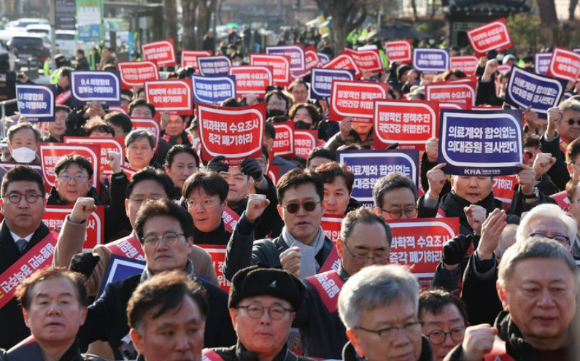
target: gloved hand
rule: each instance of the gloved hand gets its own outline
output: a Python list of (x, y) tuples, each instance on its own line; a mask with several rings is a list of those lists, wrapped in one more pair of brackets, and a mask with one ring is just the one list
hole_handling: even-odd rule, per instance
[(243, 174), (250, 176), (256, 181), (259, 181), (262, 177), (262, 169), (260, 165), (258, 163), (256, 159), (252, 158), (247, 158), (242, 162), (241, 166), (241, 170)]
[(75, 254), (72, 259), (70, 263), (69, 269), (72, 271), (83, 274), (87, 278), (89, 278), (100, 259), (99, 255), (90, 252), (84, 253)]
[(449, 265), (455, 265), (461, 263), (471, 243), (470, 239), (463, 235), (459, 235), (454, 238), (448, 241), (443, 247), (442, 262)]
[(216, 173), (224, 172), (228, 172), (229, 168), (227, 164), (222, 162), (225, 158), (226, 157), (220, 155), (214, 158), (210, 161), (209, 162), (207, 166), (208, 170), (218, 172)]

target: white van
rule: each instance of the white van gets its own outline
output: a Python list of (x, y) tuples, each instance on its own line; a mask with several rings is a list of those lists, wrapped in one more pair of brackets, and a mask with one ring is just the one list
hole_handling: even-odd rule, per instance
[(67, 59), (74, 57), (77, 47), (77, 43), (75, 39), (76, 32), (73, 30), (55, 30), (56, 45), (60, 49), (60, 53), (64, 55)]

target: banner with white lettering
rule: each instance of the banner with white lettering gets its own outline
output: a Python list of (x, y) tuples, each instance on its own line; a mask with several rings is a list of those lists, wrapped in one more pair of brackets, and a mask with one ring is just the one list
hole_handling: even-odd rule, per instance
[(169, 38), (164, 40), (156, 41), (142, 44), (141, 48), (143, 56), (143, 60), (150, 61), (156, 63), (158, 67), (164, 67), (173, 66), (177, 64), (175, 53), (174, 44), (173, 39)]
[(343, 53), (351, 56), (354, 61), (361, 71), (368, 71), (372, 73), (375, 73), (384, 71), (383, 61), (378, 50), (376, 49), (369, 49), (361, 51), (356, 51), (348, 48), (344, 48)]
[(442, 170), (447, 174), (470, 176), (485, 176), (508, 175), (516, 173), (518, 169), (515, 165), (523, 162), (522, 138), (522, 112), (516, 110), (476, 111), (453, 110), (443, 109), (440, 115), (440, 134), (438, 163), (448, 163)]
[(304, 44), (297, 44), (293, 45), (268, 46), (266, 46), (266, 54), (273, 55), (286, 55), (290, 57), (290, 69), (293, 71), (301, 71), (305, 70), (305, 59)]
[(375, 100), (374, 127), (374, 145), (376, 149), (386, 149), (390, 144), (399, 143), (398, 149), (415, 149), (424, 150), (426, 141), (431, 138), (437, 136), (438, 126), (438, 116), (439, 112), (438, 103), (434, 102), (416, 101), (388, 100)]
[(252, 53), (250, 56), (250, 65), (255, 66), (267, 66), (273, 68), (273, 81), (275, 85), (283, 86), (287, 86), (291, 83), (290, 74), (291, 62), (291, 58), (287, 55), (275, 55), (261, 54)]
[(403, 40), (399, 40), (389, 41), (385, 42), (385, 49), (386, 55), (390, 63), (396, 62), (398, 64), (408, 64), (412, 63), (412, 55), (413, 57), (412, 48), (412, 39), (405, 39)]
[(331, 96), (332, 82), (334, 79), (339, 80), (345, 80), (354, 81), (354, 70), (340, 69), (329, 69), (314, 67), (311, 71), (311, 96), (313, 99), (326, 100)]
[[(96, 206), (96, 210), (90, 214), (86, 221), (86, 228), (83, 246), (83, 252), (91, 252), (96, 245), (104, 244), (104, 206)], [(47, 206), (43, 215), (42, 222), (52, 231), (56, 230), (60, 231), (64, 223), (66, 216), (72, 212), (72, 207), (64, 206)]]
[(95, 144), (100, 145), (101, 148), (100, 152), (101, 164), (104, 164), (104, 174), (109, 175), (113, 173), (113, 172), (107, 162), (107, 156), (109, 152), (116, 152), (121, 154), (121, 159), (124, 159), (125, 153), (124, 138), (91, 137), (73, 137), (65, 136), (63, 140), (65, 144)]
[(321, 226), (327, 238), (329, 238), (335, 245), (340, 236), (341, 225), (343, 218), (344, 220), (344, 215), (334, 215), (324, 214), (321, 221)]
[(229, 292), (231, 286), (231, 282), (226, 279), (223, 269), (225, 264), (226, 246), (224, 245), (217, 245), (199, 244), (195, 244), (202, 248), (209, 253), (212, 259), (212, 263), (214, 267), (219, 284), (220, 288), (227, 292)]
[(450, 56), (450, 69), (455, 70), (459, 70), (463, 72), (467, 75), (474, 75), (478, 64), (478, 58), (474, 56), (470, 55), (464, 56)]
[(96, 171), (93, 174), (91, 181), (91, 186), (96, 188), (98, 192), (100, 183), (98, 178), (99, 174), (98, 170), (103, 166), (100, 156), (100, 145), (91, 144), (83, 145), (67, 145), (55, 143), (39, 143), (39, 154), (41, 163), (42, 173), (45, 184), (46, 191), (50, 192), (51, 188), (55, 185), (56, 178), (55, 167), (59, 159), (64, 156), (71, 154), (77, 154), (86, 158), (90, 161)]
[(120, 80), (118, 71), (111, 72), (109, 71), (72, 71), (70, 79), (71, 83), (72, 98), (71, 101), (73, 105), (81, 106), (87, 104), (97, 101), (102, 104), (113, 105), (121, 105), (120, 90)]
[(147, 101), (153, 103), (157, 112), (166, 111), (174, 114), (185, 115), (191, 115), (193, 111), (193, 106), (192, 83), (191, 79), (169, 79), (167, 80), (149, 81), (145, 83), (145, 93)]
[(485, 56), (489, 51), (494, 50), (501, 51), (512, 47), (512, 43), (509, 31), (504, 17), (499, 19), (471, 29), (465, 32), (476, 56), (479, 57)]
[(576, 81), (580, 75), (580, 54), (564, 48), (554, 46), (551, 60), (546, 74), (549, 76), (570, 81)]
[(368, 123), (372, 123), (374, 115), (374, 99), (388, 99), (388, 83), (380, 83), (356, 81), (332, 80), (331, 97), (329, 116), (329, 120), (335, 121), (339, 121), (346, 117), (351, 117), (353, 122)]
[(340, 69), (353, 70), (355, 73), (355, 79), (359, 79), (362, 75), (362, 71), (361, 70), (350, 55), (345, 53), (341, 53), (333, 58), (329, 62), (324, 63), (323, 68), (328, 69)]
[(266, 88), (273, 85), (273, 69), (269, 66), (234, 66), (229, 68), (229, 75), (235, 77), (236, 92), (237, 96), (245, 96), (249, 94), (254, 94), (259, 97), (263, 97), (266, 92)]
[(209, 77), (193, 75), (192, 80), (193, 94), (195, 103), (200, 103), (218, 104), (229, 98), (236, 98), (236, 82), (234, 76), (221, 76)]
[(413, 68), (419, 71), (426, 73), (440, 73), (445, 71), (449, 69), (449, 54), (447, 50), (443, 49), (415, 48), (413, 50)]
[(120, 73), (122, 88), (125, 89), (130, 89), (134, 87), (143, 87), (145, 82), (159, 79), (159, 72), (156, 63), (149, 61), (127, 61), (125, 62), (121, 61), (116, 63)]
[(224, 76), (228, 75), (228, 71), (231, 66), (231, 61), (229, 57), (225, 56), (204, 56), (200, 57), (197, 57), (197, 62), (200, 74), (204, 76)]
[(562, 96), (566, 86), (566, 81), (536, 74), (526, 71), (514, 65), (506, 90), (505, 102), (524, 111), (530, 105), (533, 112), (537, 113), (540, 118), (547, 119), (547, 112), (549, 108), (557, 106)]
[(508, 176), (497, 176), (493, 177), (493, 182), (492, 191), (495, 199), (498, 199), (508, 206), (510, 205), (515, 192), (515, 188), (518, 183), (517, 179), (515, 175)]
[(265, 119), (265, 103), (263, 102), (251, 106), (231, 108), (227, 107), (218, 107), (200, 103), (196, 107), (196, 111), (204, 160), (208, 161), (219, 155), (226, 156), (225, 162), (230, 165), (240, 165), (247, 157), (259, 158), (262, 152), (262, 147)]
[(535, 73), (541, 75), (546, 75), (551, 61), (552, 55), (552, 53), (536, 53), (535, 56), (535, 61), (534, 65)]
[(199, 67), (197, 61), (197, 57), (213, 56), (213, 51), (209, 50), (181, 50), (181, 68), (189, 67), (193, 67), (197, 71)]
[(418, 184), (419, 154), (419, 150), (348, 150), (338, 152), (339, 163), (345, 163), (355, 175), (352, 197), (356, 199), (367, 206), (373, 207), (372, 189), (378, 179), (391, 173), (397, 172), (407, 176), (412, 179), (415, 184)]
[(310, 152), (316, 147), (318, 138), (318, 130), (294, 130), (294, 155), (307, 159)]
[(35, 122), (51, 122), (55, 120), (55, 89), (54, 85), (19, 84), (16, 84), (16, 96), (18, 109), (21, 116), (25, 117), (28, 121)]
[(292, 120), (279, 123), (273, 123), (276, 133), (276, 137), (274, 141), (273, 148), (274, 155), (281, 156), (287, 156), (294, 157), (294, 122)]
[(439, 102), (450, 103), (459, 102), (463, 103), (464, 102), (471, 106), (475, 106), (477, 79), (473, 77), (464, 82), (449, 81), (426, 84), (425, 87), (425, 100), (430, 100)]

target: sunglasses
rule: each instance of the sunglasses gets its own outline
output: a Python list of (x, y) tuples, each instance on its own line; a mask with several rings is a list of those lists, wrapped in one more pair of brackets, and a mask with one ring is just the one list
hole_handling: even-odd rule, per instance
[(288, 213), (293, 214), (297, 213), (299, 211), (300, 207), (303, 207), (305, 211), (310, 212), (314, 211), (320, 202), (308, 201), (305, 202), (301, 204), (297, 203), (292, 203), (285, 205), (287, 206), (282, 206)]
[(579, 127), (580, 125), (580, 120), (575, 121), (572, 119), (570, 119), (566, 122), (571, 126), (574, 125), (575, 122)]

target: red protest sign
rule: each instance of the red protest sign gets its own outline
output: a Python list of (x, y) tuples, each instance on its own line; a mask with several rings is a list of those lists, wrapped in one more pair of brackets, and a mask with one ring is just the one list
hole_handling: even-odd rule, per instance
[(229, 207), (226, 207), (222, 214), (222, 218), (224, 222), (224, 226), (225, 228), (228, 232), (233, 233), (236, 226), (239, 220), (240, 216), (233, 210)]
[(441, 103), (443, 102), (438, 103), (439, 107), (439, 109), (456, 109), (461, 110), (472, 109), (469, 103), (469, 107), (465, 100), (463, 101), (459, 101), (451, 103)]
[(309, 153), (316, 147), (318, 135), (318, 130), (294, 130), (294, 155), (307, 159)]
[(273, 148), (274, 155), (280, 156), (284, 155), (294, 157), (294, 123), (291, 119), (290, 121), (278, 123), (273, 123), (276, 133), (276, 137), (274, 141)]
[(510, 206), (513, 196), (515, 192), (515, 188), (518, 183), (515, 174), (510, 176), (493, 176), (493, 186), (492, 191), (495, 198), (501, 200), (505, 205)]
[(375, 134), (374, 143), (376, 149), (386, 149), (390, 144), (399, 143), (398, 149), (415, 149), (424, 150), (425, 144), (428, 139), (437, 136), (439, 108), (437, 102), (410, 101), (390, 100), (375, 100), (374, 127)]
[(315, 47), (312, 44), (304, 49), (305, 62), (305, 66), (306, 70), (310, 70), (311, 68), (320, 66), (321, 62)]
[(141, 46), (144, 60), (151, 61), (155, 63), (160, 67), (173, 66), (177, 64), (176, 59), (173, 39), (166, 39), (163, 40), (146, 43)]
[(478, 58), (474, 56), (450, 56), (450, 69), (455, 70), (459, 70), (463, 72), (467, 75), (474, 75), (478, 64)]
[(213, 56), (213, 51), (209, 50), (181, 50), (181, 68), (189, 67), (193, 67), (197, 72), (198, 68), (197, 57)]
[(286, 55), (258, 54), (252, 53), (254, 54), (250, 54), (250, 65), (255, 66), (270, 66), (273, 70), (273, 80), (274, 84), (281, 86), (287, 86), (290, 82), (290, 73), (291, 61), (290, 56)]
[[(55, 165), (61, 157), (71, 154), (77, 154), (86, 158), (90, 161), (93, 166), (93, 169), (98, 170), (103, 166), (100, 156), (100, 146), (94, 144), (88, 145), (66, 145), (54, 143), (39, 143), (39, 151), (43, 178), (45, 183), (46, 190), (48, 193), (55, 184), (56, 177), (55, 170)], [(93, 172), (91, 185), (98, 190), (99, 188), (99, 183), (98, 179), (99, 171)]]
[(380, 83), (356, 81), (340, 80), (333, 79), (332, 81), (329, 120), (339, 121), (346, 117), (350, 116), (354, 122), (371, 123), (374, 115), (374, 99), (388, 99), (388, 84), (384, 83)]
[(273, 72), (271, 67), (267, 66), (235, 66), (229, 68), (229, 75), (235, 76), (236, 86), (236, 92), (237, 96), (244, 96), (248, 94), (254, 94), (258, 96), (263, 96), (267, 87), (273, 85)]
[[(90, 214), (86, 221), (86, 228), (85, 237), (83, 245), (83, 252), (91, 252), (95, 246), (104, 244), (104, 206), (97, 206), (95, 211)], [(62, 229), (63, 224), (66, 216), (72, 212), (72, 207), (58, 206), (48, 206), (44, 212), (42, 221), (51, 231)]]
[(324, 214), (321, 221), (321, 227), (325, 233), (326, 237), (333, 241), (334, 245), (336, 242), (339, 239), (341, 227), (341, 223), (345, 215), (330, 215)]
[(108, 175), (113, 173), (107, 162), (107, 156), (109, 152), (116, 152), (121, 154), (121, 159), (124, 159), (125, 153), (124, 138), (117, 138), (95, 137), (74, 137), (64, 136), (64, 144), (95, 144), (100, 145), (100, 161), (104, 166), (104, 173)]
[(547, 75), (552, 77), (574, 81), (580, 76), (580, 55), (568, 49), (558, 47), (554, 47), (551, 60), (547, 71)]
[(364, 71), (368, 71), (372, 73), (381, 72), (384, 70), (383, 62), (378, 49), (370, 49), (362, 51), (356, 51), (348, 48), (344, 48), (344, 53), (350, 55), (360, 70)]
[(120, 73), (122, 89), (130, 89), (133, 87), (142, 87), (146, 81), (159, 80), (159, 74), (158, 69), (155, 63), (150, 61), (129, 61), (125, 62), (117, 62), (117, 67)]
[(362, 73), (360, 69), (353, 59), (349, 54), (342, 53), (337, 56), (333, 58), (328, 62), (323, 65), (323, 68), (332, 69), (340, 69), (355, 70), (355, 78), (357, 79), (361, 77)]
[(191, 115), (193, 111), (192, 83), (192, 79), (173, 79), (169, 80), (162, 80), (145, 82), (145, 92), (147, 101), (154, 104), (156, 111), (168, 111), (175, 114), (186, 115)]
[(147, 130), (151, 132), (155, 135), (156, 143), (155, 150), (160, 138), (160, 125), (157, 119), (149, 118), (135, 118), (131, 117), (131, 121), (133, 126), (133, 130), (138, 129), (143, 129)]
[(231, 282), (227, 280), (224, 274), (223, 269), (225, 264), (226, 246), (222, 245), (215, 245), (199, 244), (195, 244), (202, 248), (210, 254), (219, 284), (219, 287), (228, 293), (231, 286)]
[(464, 102), (470, 106), (475, 105), (475, 97), (477, 80), (471, 80), (468, 82), (458, 82), (452, 81), (432, 83), (425, 85), (425, 99), (439, 102), (452, 103), (458, 102), (462, 103)]
[(257, 158), (261, 155), (265, 120), (265, 103), (262, 102), (251, 106), (233, 108), (212, 106), (202, 103), (198, 103), (196, 108), (203, 159), (208, 161), (219, 155), (225, 156), (227, 165), (240, 165), (244, 159), (250, 157)]
[(459, 233), (459, 222), (458, 218), (423, 218), (425, 219), (403, 220), (389, 221), (392, 231), (392, 238), (389, 263), (407, 264), (411, 265), (411, 271), (415, 276), (419, 278), (419, 283), (423, 286), (430, 285), (436, 268), (441, 260), (442, 250), (443, 245), (454, 237)]
[(488, 51), (495, 50), (499, 51), (510, 48), (512, 47), (512, 43), (506, 23), (505, 18), (502, 18), (471, 29), (465, 32), (466, 33), (476, 56), (481, 57), (485, 55)]
[(412, 49), (412, 42), (409, 38), (404, 40), (400, 40), (390, 41), (385, 42), (385, 50), (387, 58), (391, 62), (395, 62), (398, 64), (408, 64), (412, 63), (412, 56), (413, 58)]

